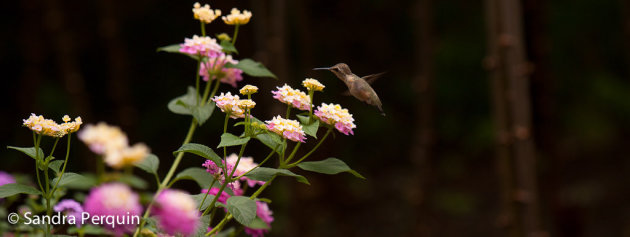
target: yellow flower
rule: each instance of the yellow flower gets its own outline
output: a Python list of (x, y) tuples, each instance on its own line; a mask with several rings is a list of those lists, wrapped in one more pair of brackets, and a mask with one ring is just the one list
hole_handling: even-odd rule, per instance
[(139, 143), (133, 146), (124, 148), (119, 150), (109, 151), (105, 154), (104, 161), (110, 166), (118, 169), (124, 167), (131, 166), (142, 161), (142, 160), (149, 155), (149, 148), (145, 144)]
[(245, 100), (240, 100), (238, 103), (238, 107), (244, 110), (251, 109), (253, 109), (255, 107), (256, 103), (252, 100), (248, 99), (243, 99)]
[(50, 119), (45, 119), (42, 115), (38, 116), (32, 113), (29, 118), (23, 120), (23, 126), (27, 127), (38, 134), (59, 138), (65, 136), (66, 134), (75, 132), (79, 129), (82, 122), (80, 117), (77, 117), (74, 122), (70, 122), (70, 117), (66, 115), (62, 119), (66, 122), (61, 125)]
[(306, 78), (302, 83), (302, 85), (310, 91), (324, 91), (322, 90), (326, 87), (317, 80), (312, 78)]
[(215, 20), (215, 19), (221, 15), (221, 11), (217, 9), (218, 10), (212, 10), (208, 4), (207, 4), (202, 7), (201, 6), (198, 2), (196, 2), (193, 9), (192, 10), (194, 14), (194, 18), (199, 20), (204, 23), (208, 24)]
[(252, 12), (245, 10), (241, 13), (241, 11), (235, 8), (233, 8), (230, 14), (226, 16), (221, 17), (225, 23), (229, 25), (242, 25), (247, 24), (252, 16)]
[(258, 87), (251, 85), (245, 85), (247, 86), (242, 87), (239, 92), (243, 95), (250, 95), (258, 92)]

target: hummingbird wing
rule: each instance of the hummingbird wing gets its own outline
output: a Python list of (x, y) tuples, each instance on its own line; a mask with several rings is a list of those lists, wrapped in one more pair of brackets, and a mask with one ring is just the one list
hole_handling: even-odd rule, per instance
[(380, 72), (382, 73), (373, 74), (362, 77), (362, 79), (363, 79), (369, 84), (371, 84), (376, 80), (382, 76), (382, 75), (386, 73), (387, 72)]

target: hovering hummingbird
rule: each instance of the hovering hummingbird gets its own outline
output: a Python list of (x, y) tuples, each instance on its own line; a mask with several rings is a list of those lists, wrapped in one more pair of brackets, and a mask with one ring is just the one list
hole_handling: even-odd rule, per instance
[(331, 67), (323, 68), (315, 68), (312, 70), (328, 70), (335, 74), (338, 78), (344, 82), (349, 89), (349, 93), (357, 99), (370, 105), (376, 106), (379, 110), (384, 117), (385, 115), (382, 109), (382, 104), (377, 94), (370, 85), (372, 82), (384, 74), (384, 72), (376, 74), (360, 77), (352, 73), (348, 65), (344, 63), (339, 63)]

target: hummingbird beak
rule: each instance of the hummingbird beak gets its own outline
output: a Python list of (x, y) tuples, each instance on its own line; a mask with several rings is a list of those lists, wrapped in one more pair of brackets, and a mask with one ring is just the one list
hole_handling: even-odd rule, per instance
[(313, 68), (313, 70), (330, 70), (330, 67), (323, 67), (321, 68)]

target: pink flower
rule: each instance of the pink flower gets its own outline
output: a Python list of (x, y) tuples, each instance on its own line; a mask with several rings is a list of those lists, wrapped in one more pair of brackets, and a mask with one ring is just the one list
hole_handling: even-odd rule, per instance
[(283, 87), (277, 87), (278, 90), (272, 91), (273, 97), (278, 100), (295, 108), (302, 110), (309, 111), (312, 107), (309, 96), (303, 92), (297, 89), (294, 89), (289, 86), (285, 84)]
[(192, 198), (190, 195), (182, 191), (167, 189), (159, 194), (155, 201), (152, 211), (157, 219), (158, 219), (159, 225), (165, 232), (171, 235), (175, 235), (180, 234), (186, 236), (194, 234), (199, 223), (200, 214), (197, 208), (196, 202)]
[[(139, 202), (139, 198), (137, 194), (132, 191), (128, 186), (120, 183), (107, 183), (91, 189), (89, 194), (86, 198), (84, 204), (84, 210), (90, 214), (90, 216), (114, 216), (119, 220), (129, 220), (136, 216), (140, 216), (142, 213), (142, 207)], [(126, 233), (133, 233), (136, 224), (128, 223), (123, 224), (117, 224), (112, 227), (111, 225), (104, 225), (104, 227), (114, 231), (115, 235), (120, 236)]]
[(211, 57), (216, 57), (222, 53), (222, 47), (215, 41), (217, 40), (207, 36), (201, 37), (194, 35), (192, 39), (186, 38), (185, 43), (181, 44), (179, 51), (183, 53), (189, 54), (194, 56)]
[[(227, 198), (228, 200), (231, 196), (227, 193), (224, 191), (223, 191), (217, 200), (217, 201), (221, 203), (226, 204)], [(216, 196), (219, 191), (219, 188), (216, 187), (212, 187), (209, 192), (208, 194), (210, 195), (214, 195)], [(203, 189), (201, 193), (204, 194), (209, 191), (207, 189)]]
[(237, 87), (237, 82), (243, 80), (242, 74), (243, 72), (242, 70), (235, 68), (227, 68), (224, 66), (228, 63), (237, 65), (238, 61), (233, 59), (231, 55), (227, 55), (222, 53), (215, 57), (210, 57), (207, 62), (201, 62), (200, 68), (199, 75), (203, 76), (203, 80), (206, 81), (213, 80), (217, 78), (217, 74), (221, 78), (221, 82), (228, 84), (234, 87)]
[(70, 199), (65, 199), (60, 202), (56, 205), (54, 206), (53, 210), (56, 212), (65, 212), (67, 216), (72, 216), (74, 217), (76, 222), (75, 221), (76, 226), (80, 227), (82, 222), (81, 220), (81, 216), (84, 210), (83, 209), (80, 203)]
[(273, 120), (265, 121), (267, 124), (267, 129), (277, 134), (282, 136), (287, 139), (297, 142), (305, 142), (306, 137), (301, 125), (300, 125), (298, 121), (294, 120), (286, 119), (279, 117), (281, 116), (277, 116), (272, 119)]
[(217, 107), (221, 109), (221, 111), (227, 114), (232, 118), (236, 119), (237, 118), (244, 118), (245, 116), (245, 111), (238, 106), (240, 99), (238, 95), (233, 95), (232, 96), (230, 92), (226, 93), (227, 94), (222, 93), (218, 96), (216, 96), (212, 99), (216, 104)]
[[(256, 202), (257, 206), (257, 216), (271, 228), (271, 224), (274, 220), (273, 215), (272, 217), (273, 212), (269, 209), (268, 204), (265, 202), (258, 201)], [(254, 229), (246, 227), (245, 228), (245, 232), (251, 236), (254, 237), (263, 237), (265, 233), (266, 233), (270, 230), (260, 229)]]
[(350, 134), (354, 135), (352, 129), (356, 127), (352, 114), (349, 113), (347, 109), (342, 108), (339, 104), (328, 104), (322, 103), (322, 105), (317, 107), (314, 113), (321, 121), (327, 124), (332, 125), (340, 132), (346, 135)]

